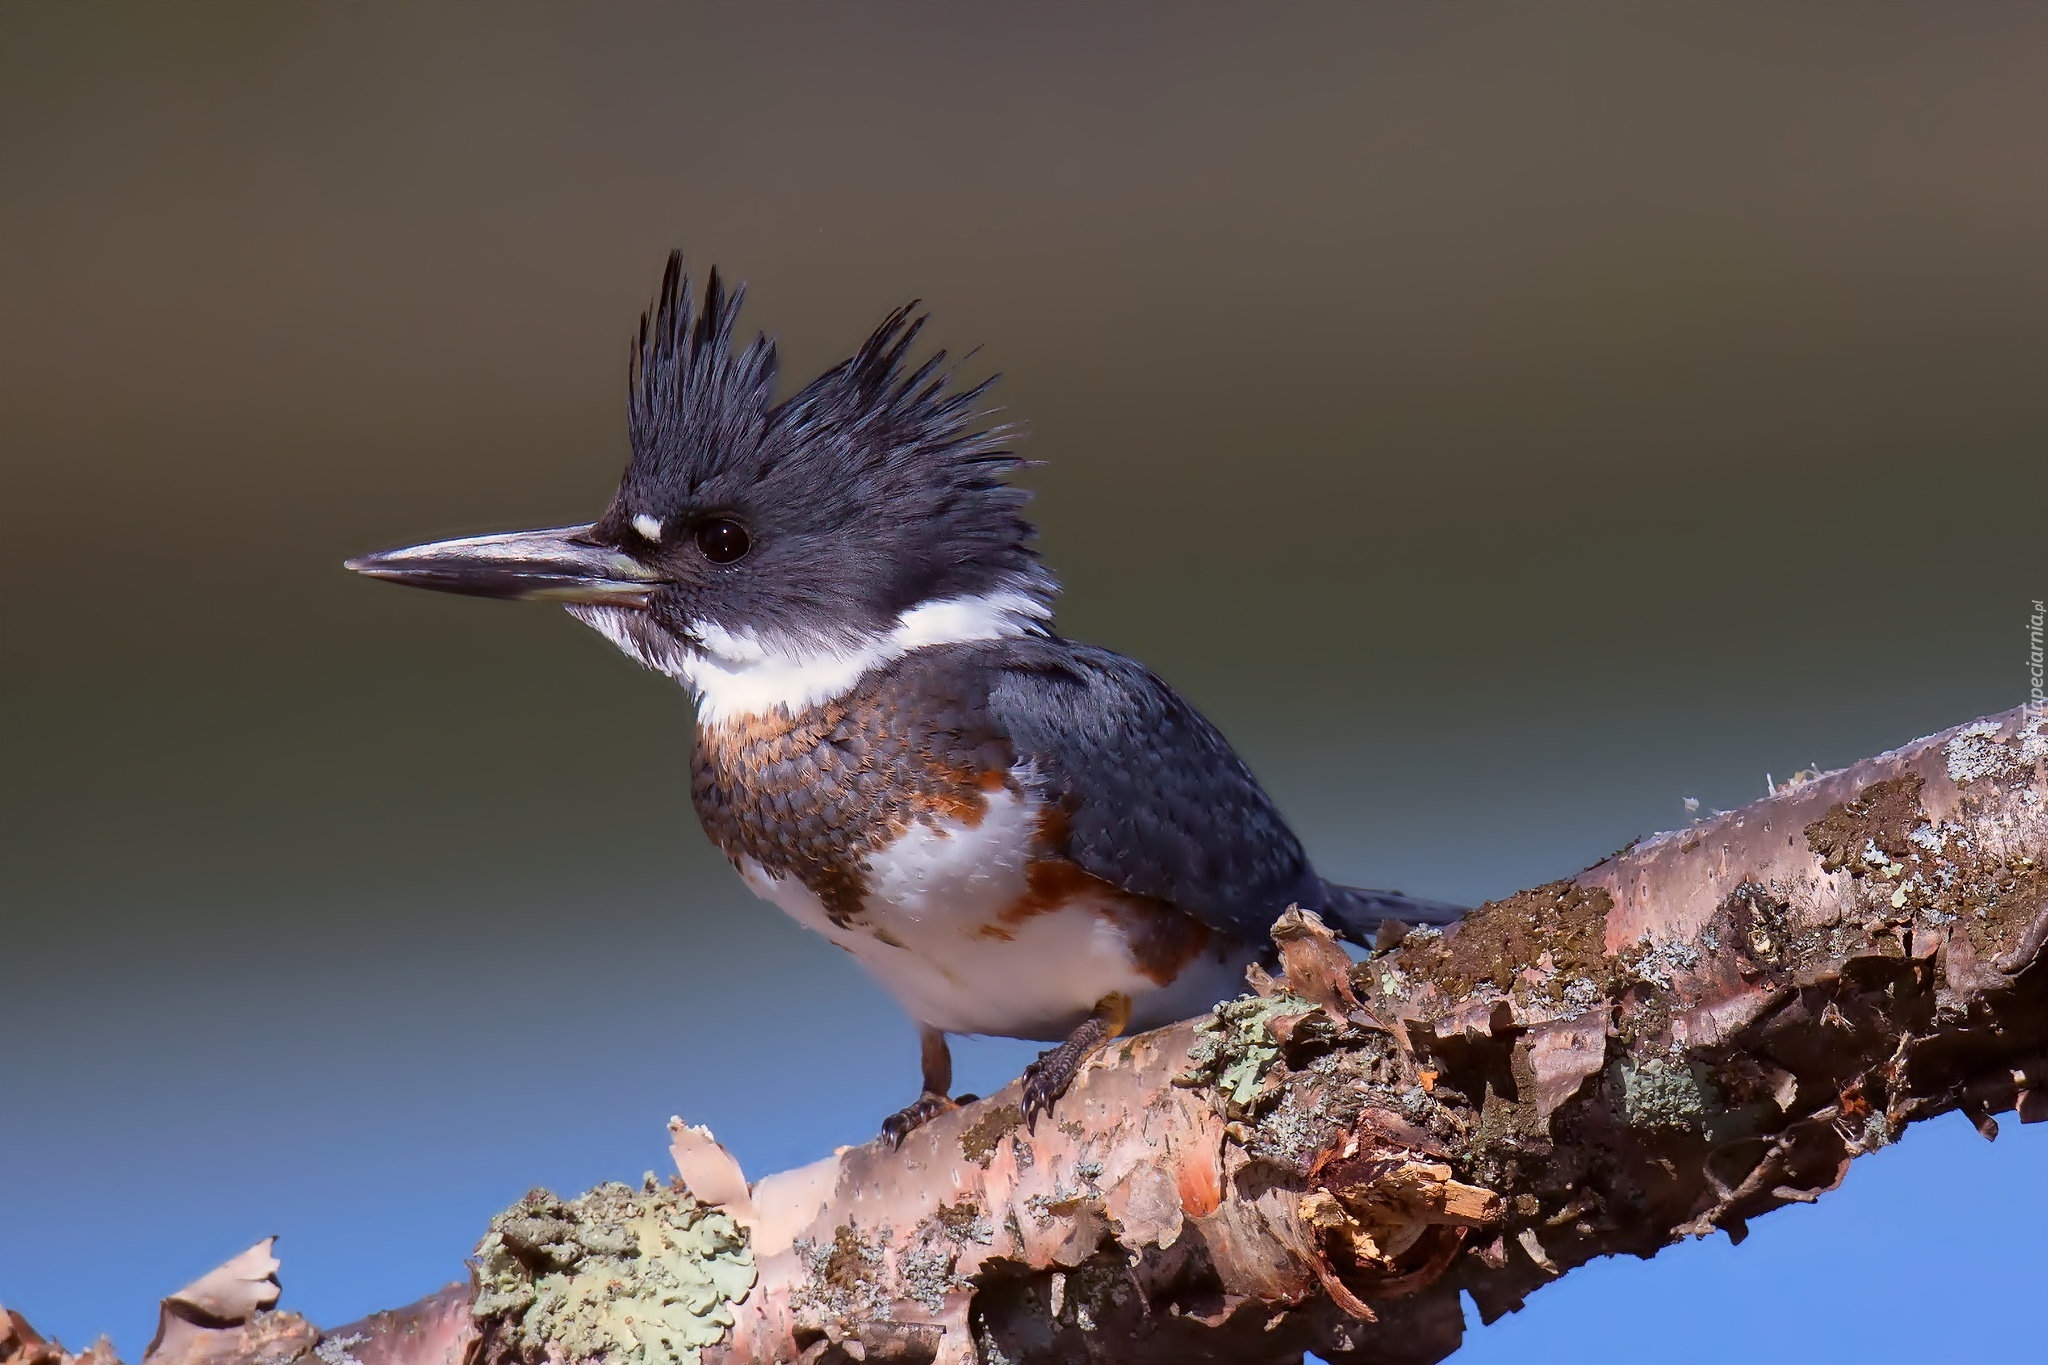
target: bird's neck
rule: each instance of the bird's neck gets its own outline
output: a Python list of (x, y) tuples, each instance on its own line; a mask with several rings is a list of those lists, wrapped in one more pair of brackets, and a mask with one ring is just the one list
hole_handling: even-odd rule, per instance
[(696, 646), (680, 653), (672, 672), (696, 698), (700, 725), (722, 725), (777, 713), (795, 716), (847, 693), (864, 674), (925, 648), (1043, 633), (1052, 608), (1040, 595), (1018, 590), (1002, 590), (985, 594), (929, 601), (903, 612), (890, 629), (843, 644), (797, 648), (717, 627), (699, 627)]

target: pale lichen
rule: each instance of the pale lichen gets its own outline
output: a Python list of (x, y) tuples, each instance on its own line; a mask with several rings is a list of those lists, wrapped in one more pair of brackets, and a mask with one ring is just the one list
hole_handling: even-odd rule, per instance
[(323, 1338), (313, 1349), (312, 1354), (325, 1365), (362, 1365), (357, 1357), (352, 1354), (350, 1348), (363, 1344), (369, 1340), (366, 1334), (352, 1333), (344, 1336)]
[(1393, 1000), (1404, 1000), (1413, 988), (1413, 983), (1406, 973), (1393, 963), (1387, 963), (1380, 966), (1378, 974), (1380, 992)]
[(1562, 992), (1562, 1001), (1568, 1012), (1566, 1017), (1575, 1018), (1589, 1010), (1606, 1003), (1606, 993), (1600, 984), (1585, 976), (1576, 976), (1567, 980)]
[(2037, 713), (2029, 715), (2023, 722), (2016, 737), (2019, 741), (2018, 758), (2023, 763), (2036, 763), (2048, 757), (2048, 718)]
[(1661, 1128), (1705, 1132), (1721, 1107), (1720, 1097), (1704, 1066), (1677, 1058), (1654, 1057), (1638, 1062), (1625, 1058), (1614, 1067), (1627, 1121), (1632, 1127), (1651, 1129)]
[(659, 1185), (650, 1178), (639, 1191), (611, 1182), (567, 1202), (539, 1189), (496, 1218), (475, 1253), (477, 1292), (470, 1312), (528, 1353), (578, 1360), (602, 1358), (610, 1365), (698, 1365), (701, 1349), (718, 1343), (734, 1322), (733, 1307), (754, 1285), (756, 1272), (747, 1237), (728, 1214), (700, 1203), (686, 1191)]
[(886, 1318), (890, 1296), (885, 1292), (888, 1244), (894, 1239), (889, 1225), (866, 1231), (849, 1221), (839, 1224), (830, 1243), (801, 1236), (791, 1244), (805, 1272), (792, 1292), (792, 1303), (805, 1318), (847, 1324)]
[(1700, 952), (1693, 944), (1675, 939), (1654, 945), (1646, 935), (1622, 960), (1624, 969), (1637, 980), (1667, 990), (1673, 989), (1675, 977), (1682, 973), (1689, 973), (1699, 966)]
[(1865, 1119), (1860, 1133), (1855, 1140), (1856, 1147), (1865, 1152), (1875, 1151), (1896, 1141), (1897, 1135), (1892, 1125), (1882, 1110), (1873, 1110)]
[(1948, 777), (1959, 785), (2005, 774), (2018, 766), (2012, 750), (2001, 741), (2002, 723), (1995, 720), (1982, 720), (1963, 727), (1951, 738), (1944, 748)]
[(1925, 822), (1909, 832), (1907, 837), (1910, 841), (1929, 855), (1938, 855), (1944, 851), (1948, 838), (1948, 829), (1953, 827), (1950, 822), (1944, 822), (1940, 825)]
[(1282, 992), (1269, 997), (1248, 995), (1221, 1002), (1197, 1026), (1201, 1036), (1189, 1053), (1189, 1070), (1175, 1081), (1185, 1086), (1213, 1085), (1234, 1109), (1243, 1110), (1257, 1097), (1267, 1070), (1278, 1060), (1282, 1049), (1268, 1025), (1275, 1019), (1317, 1010), (1316, 1004)]
[(897, 1258), (897, 1278), (907, 1296), (935, 1315), (943, 1312), (949, 1293), (971, 1290), (971, 1284), (955, 1274), (958, 1253), (935, 1238), (924, 1238), (901, 1251)]

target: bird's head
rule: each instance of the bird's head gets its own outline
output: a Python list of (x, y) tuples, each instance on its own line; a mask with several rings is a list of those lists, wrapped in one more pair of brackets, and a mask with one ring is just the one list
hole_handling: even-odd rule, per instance
[(558, 601), (642, 663), (682, 680), (715, 712), (758, 712), (834, 696), (868, 667), (923, 644), (1033, 632), (1049, 617), (1055, 585), (1029, 546), (1034, 530), (1022, 513), (1028, 493), (1003, 480), (1020, 463), (980, 405), (987, 384), (955, 390), (941, 352), (913, 367), (907, 355), (925, 320), (910, 307), (893, 312), (854, 354), (781, 403), (774, 400), (775, 348), (764, 335), (739, 348), (734, 334), (744, 289), (725, 291), (714, 269), (699, 308), (678, 254), (671, 254), (655, 308), (643, 317), (629, 372), (631, 457), (611, 504), (594, 523), (436, 542), (353, 559), (348, 568), (391, 581), (469, 595)]

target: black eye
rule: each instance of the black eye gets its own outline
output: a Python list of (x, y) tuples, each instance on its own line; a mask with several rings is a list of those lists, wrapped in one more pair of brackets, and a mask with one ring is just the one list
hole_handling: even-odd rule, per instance
[(703, 554), (714, 563), (725, 564), (733, 562), (744, 556), (750, 548), (750, 539), (745, 529), (738, 522), (720, 517), (705, 523), (696, 532), (696, 543)]

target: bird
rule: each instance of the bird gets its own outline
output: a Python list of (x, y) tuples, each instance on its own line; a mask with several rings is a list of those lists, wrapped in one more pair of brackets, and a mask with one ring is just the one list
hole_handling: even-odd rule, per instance
[(682, 685), (697, 710), (689, 793), (704, 830), (753, 892), (848, 953), (907, 1011), (920, 1036), (921, 1092), (881, 1125), (889, 1143), (972, 1097), (953, 1098), (950, 1036), (995, 1035), (1052, 1043), (1022, 1075), (1021, 1118), (1050, 1114), (1087, 1060), (1119, 1035), (1193, 1017), (1241, 991), (1248, 969), (1271, 954), (1270, 926), (1289, 906), (1317, 914), (1344, 937), (1364, 945), (1388, 922), (1448, 925), (1461, 907), (1326, 881), (1252, 771), (1213, 724), (1156, 674), (1128, 657), (1062, 637), (1053, 620), (1058, 583), (1035, 549), (1013, 426), (985, 406), (995, 376), (968, 385), (942, 351), (914, 358), (928, 318), (917, 301), (892, 310), (850, 357), (779, 400), (776, 344), (763, 333), (739, 344), (744, 284), (729, 288), (714, 267), (699, 298), (677, 252), (628, 350), (629, 460), (609, 504), (595, 522), (445, 540), (351, 558), (345, 567), (378, 580), (460, 594), (557, 602), (641, 665)]

